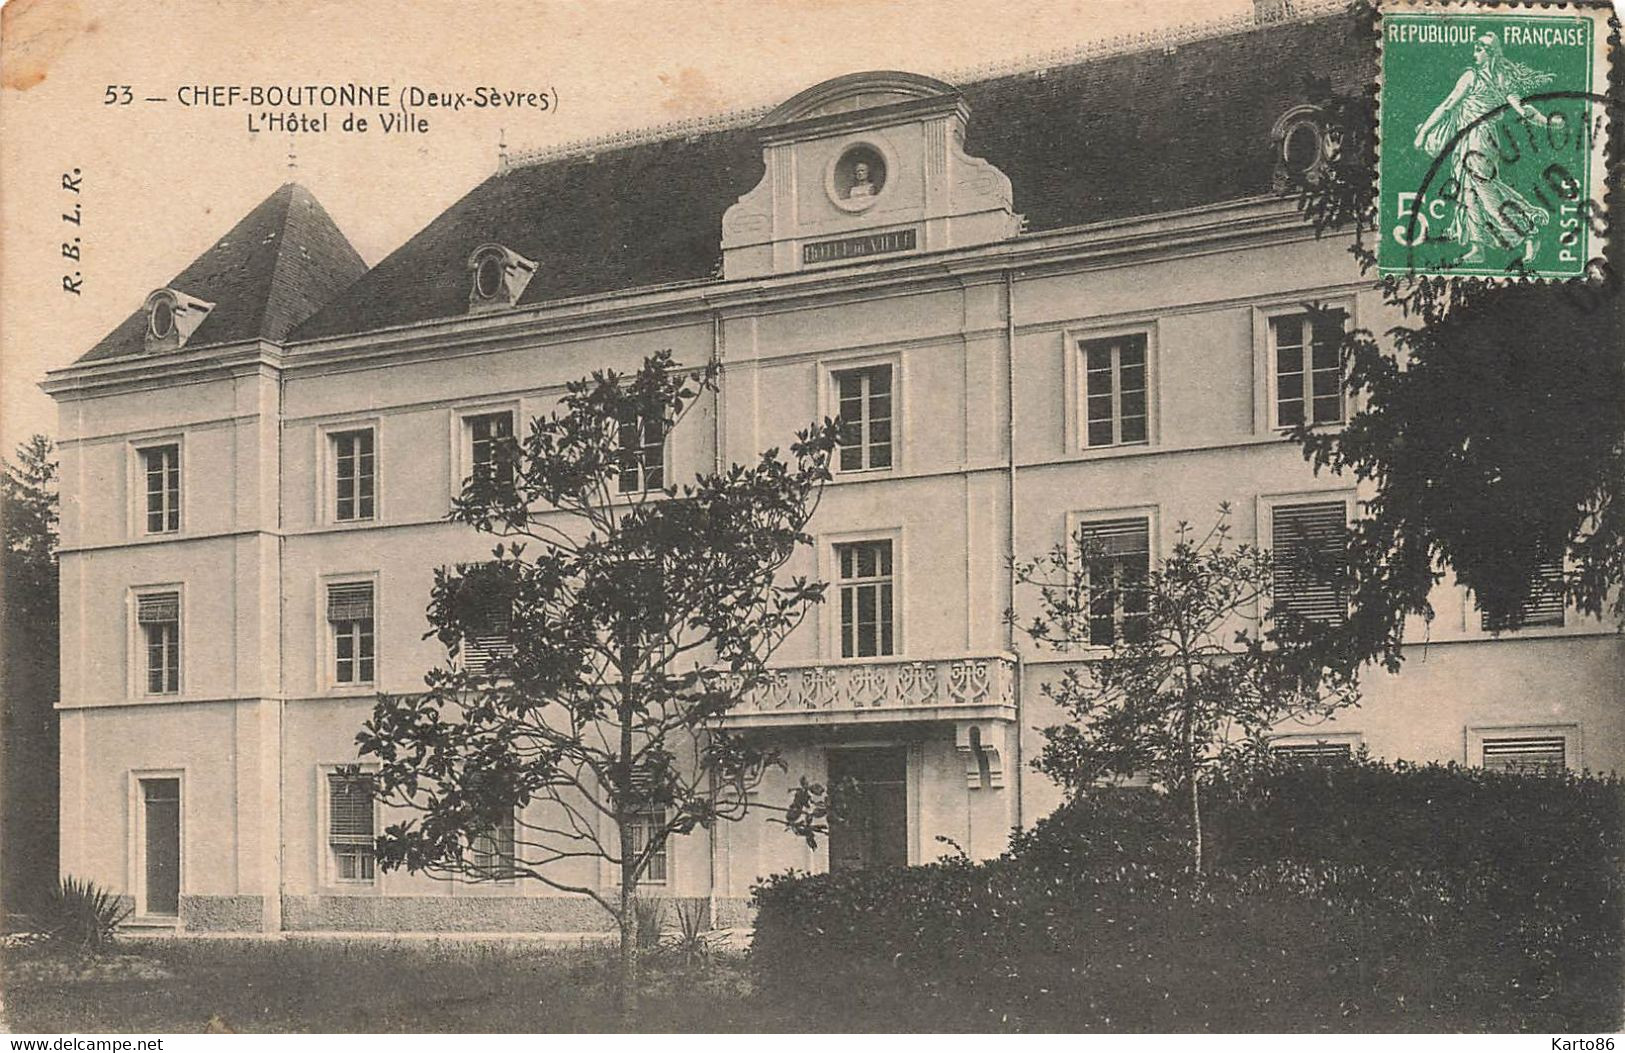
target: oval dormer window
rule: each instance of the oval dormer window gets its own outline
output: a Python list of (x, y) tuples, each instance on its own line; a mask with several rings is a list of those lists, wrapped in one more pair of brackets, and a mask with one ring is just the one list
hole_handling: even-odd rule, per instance
[(504, 262), (500, 257), (493, 253), (485, 255), (480, 261), (475, 272), (476, 293), (479, 298), (486, 300), (496, 299), (502, 290), (504, 275)]
[(467, 259), (469, 308), (473, 311), (485, 311), (502, 309), (516, 304), (536, 271), (537, 264), (500, 244), (485, 243), (474, 250)]
[(149, 318), (149, 328), (153, 339), (162, 340), (168, 338), (175, 330), (175, 316), (173, 303), (167, 298), (160, 297), (153, 303)]
[(1319, 129), (1313, 122), (1303, 121), (1291, 127), (1285, 138), (1283, 153), (1285, 162), (1290, 171), (1300, 174), (1306, 174), (1320, 164), (1324, 157), (1324, 147)]
[(1315, 182), (1322, 176), (1333, 159), (1335, 151), (1322, 112), (1314, 106), (1304, 105), (1293, 108), (1278, 119), (1272, 133), (1274, 160), (1273, 184), (1278, 191), (1291, 185)]

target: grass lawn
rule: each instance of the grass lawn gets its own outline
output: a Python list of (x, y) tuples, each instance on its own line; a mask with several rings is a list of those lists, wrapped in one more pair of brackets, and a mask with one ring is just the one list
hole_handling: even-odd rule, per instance
[[(11, 1030), (23, 1033), (104, 1032), (187, 1033), (205, 1031), (213, 1017), (239, 1032), (583, 1032), (619, 1030), (614, 999), (614, 949), (600, 946), (558, 947), (526, 941), (288, 939), (284, 940), (171, 940), (121, 944), (123, 959), (99, 965), (84, 975), (64, 976), (61, 967), (22, 950), (5, 951), (5, 1007)], [(805, 1030), (808, 1024), (782, 1018), (754, 994), (740, 954), (720, 952), (706, 970), (683, 969), (669, 958), (648, 961), (640, 1017), (649, 1031), (704, 1032)]]

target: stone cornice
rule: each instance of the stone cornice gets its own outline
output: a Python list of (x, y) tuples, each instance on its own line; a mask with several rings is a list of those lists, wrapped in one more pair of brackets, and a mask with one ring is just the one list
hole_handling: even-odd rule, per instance
[(459, 316), (281, 345), (261, 341), (197, 348), (166, 356), (137, 355), (69, 367), (49, 373), (41, 388), (58, 399), (194, 382), (265, 368), (289, 376), (534, 345), (537, 341), (569, 339), (584, 332), (626, 332), (689, 324), (699, 316), (749, 314), (768, 305), (814, 306), (819, 303), (916, 292), (940, 283), (944, 288), (1001, 281), (1006, 270), (1028, 277), (1074, 270), (1091, 270), (1202, 255), (1218, 251), (1313, 239), (1315, 235), (1287, 198), (1262, 197), (1188, 210), (1041, 232), (970, 248), (887, 258), (818, 270), (729, 281), (700, 281), (620, 291), (471, 316)]
[(226, 344), (206, 345), (175, 352), (158, 354), (142, 353), (69, 366), (48, 372), (40, 387), (45, 393), (60, 401), (89, 397), (121, 391), (128, 391), (221, 379), (258, 373), (273, 377), (282, 367), (282, 348), (269, 341), (257, 339)]

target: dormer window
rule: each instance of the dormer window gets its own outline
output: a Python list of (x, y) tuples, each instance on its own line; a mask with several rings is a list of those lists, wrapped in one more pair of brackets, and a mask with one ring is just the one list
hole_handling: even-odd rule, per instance
[(481, 300), (497, 300), (502, 287), (504, 276), (503, 262), (496, 254), (488, 254), (480, 260), (475, 272), (475, 297)]
[(1277, 190), (1283, 190), (1295, 182), (1299, 184), (1318, 180), (1328, 167), (1335, 154), (1335, 144), (1328, 132), (1323, 112), (1313, 105), (1299, 105), (1280, 117), (1272, 130), (1272, 146), (1275, 157), (1273, 183)]
[(166, 288), (154, 291), (147, 299), (145, 306), (147, 324), (144, 344), (147, 351), (172, 351), (184, 346), (192, 334), (208, 315), (214, 305), (173, 289)]
[(149, 318), (149, 333), (156, 340), (163, 340), (169, 337), (174, 329), (174, 304), (167, 298), (161, 298), (153, 304)]
[(536, 263), (498, 244), (491, 243), (479, 247), (469, 256), (470, 282), (470, 310), (476, 311), (506, 308), (516, 304), (536, 270)]

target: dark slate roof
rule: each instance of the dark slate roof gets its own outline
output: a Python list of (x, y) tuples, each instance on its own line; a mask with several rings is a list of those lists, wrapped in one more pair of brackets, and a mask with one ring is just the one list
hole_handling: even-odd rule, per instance
[[(965, 149), (999, 167), (1012, 181), (1016, 206), (1033, 232), (1215, 203), (1271, 193), (1270, 129), (1287, 110), (1310, 99), (1310, 77), (1324, 78), (1345, 93), (1371, 81), (1373, 56), (1346, 13), (1311, 20), (1279, 23), (1178, 45), (1175, 51), (1153, 48), (962, 85), (971, 113)], [(334, 336), (467, 313), (468, 255), (482, 243), (496, 242), (540, 264), (521, 305), (717, 276), (723, 211), (759, 182), (764, 168), (753, 128), (720, 130), (520, 167), (488, 178), (295, 331), (294, 339)]]
[[(366, 272), (366, 265), (316, 199), (300, 185), (288, 182), (266, 198), (215, 244), (164, 286), (215, 304), (212, 310), (186, 342), (189, 347), (258, 338), (278, 341)], [(147, 324), (145, 309), (139, 309), (78, 360), (83, 362), (142, 352)]]

